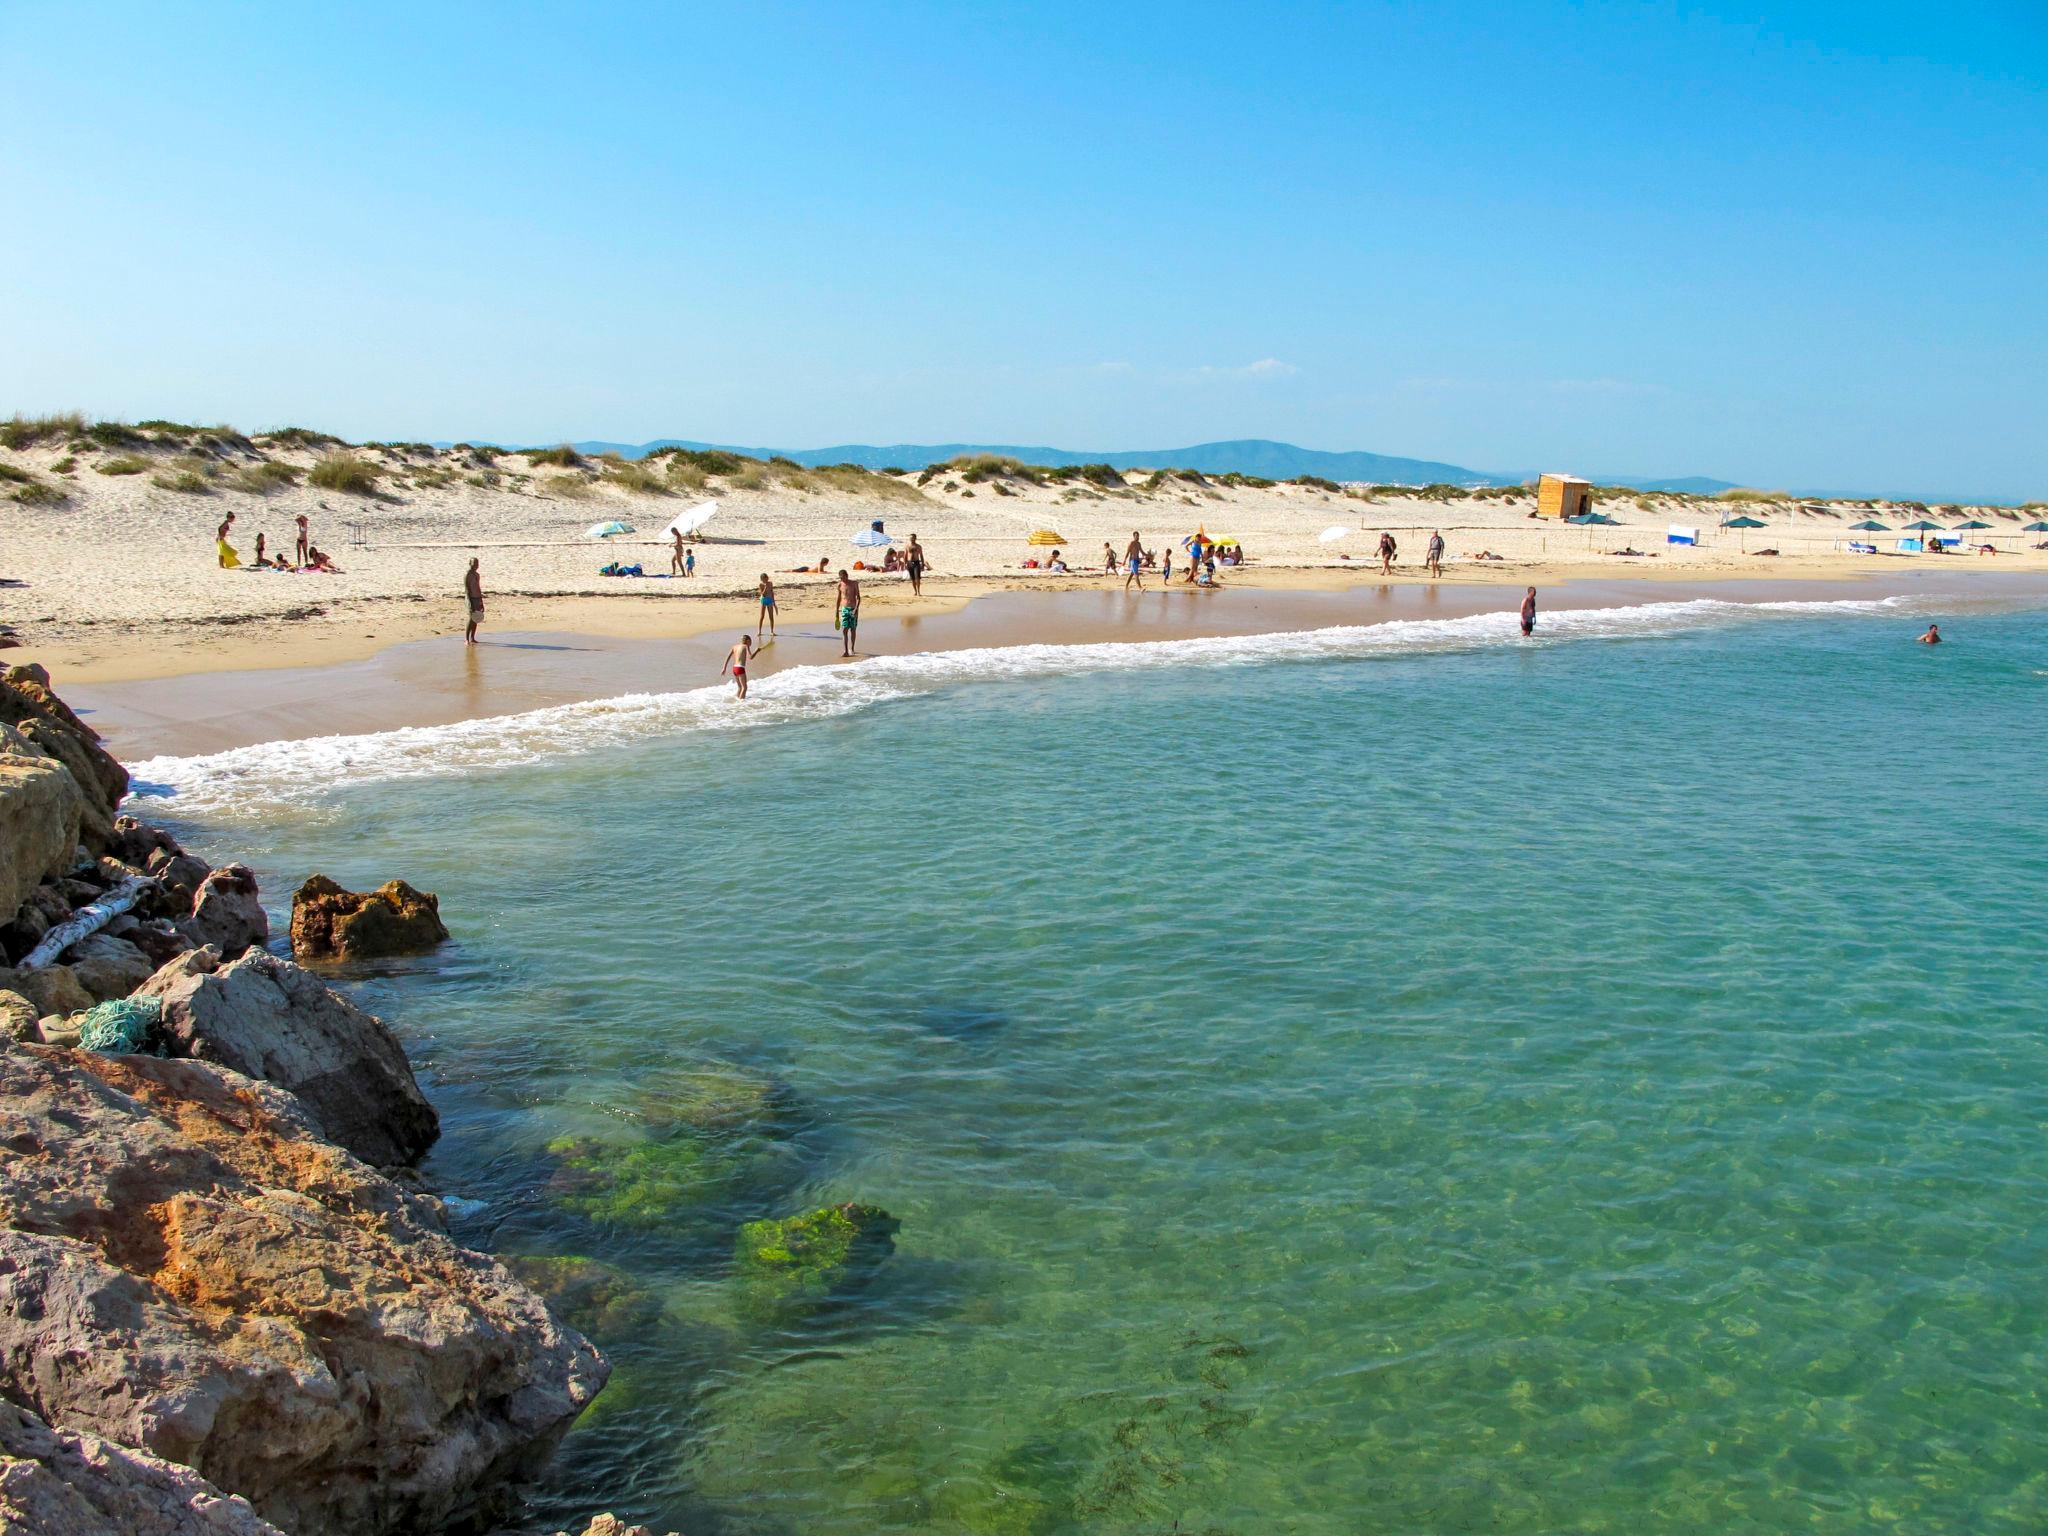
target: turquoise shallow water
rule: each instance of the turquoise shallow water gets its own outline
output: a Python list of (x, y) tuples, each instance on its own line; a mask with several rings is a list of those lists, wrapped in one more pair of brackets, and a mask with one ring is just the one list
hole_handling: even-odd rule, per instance
[[(401, 1029), (446, 1119), (429, 1171), (447, 1191), (485, 1202), (460, 1228), (479, 1247), (605, 1259), (637, 1286), (598, 1328), (620, 1374), (538, 1489), (525, 1531), (597, 1508), (703, 1533), (1074, 1532), (2038, 1531), (2048, 1524), (2048, 1311), (2042, 1299), (2048, 1064), (2040, 957), (2048, 834), (2048, 615), (1967, 614), (1938, 653), (1909, 643), (1921, 617), (1864, 610), (1736, 617), (1522, 647), (1492, 634), (1418, 651), (1048, 674), (935, 688), (753, 731), (686, 730), (471, 775), (343, 784), (254, 820), (203, 823), (204, 842), (255, 856), (277, 892), (316, 867), (354, 884), (400, 875), (439, 891), (458, 942), (438, 958), (352, 982)], [(805, 1320), (766, 1323), (742, 1306), (728, 1264), (737, 1221), (855, 1198), (900, 1218), (896, 1250), (865, 1288)], [(629, 1219), (579, 1206), (564, 1139), (602, 1142), (617, 1157), (667, 1143), (663, 1109), (734, 1081), (774, 1083), (777, 1110), (721, 1148), (716, 1185), (663, 1187)]]

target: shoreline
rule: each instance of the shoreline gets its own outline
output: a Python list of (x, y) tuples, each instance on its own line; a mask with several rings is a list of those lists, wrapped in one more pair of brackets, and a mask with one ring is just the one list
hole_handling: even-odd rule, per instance
[[(207, 652), (203, 668), (95, 677), (89, 665), (66, 679), (67, 690), (118, 756), (195, 755), (268, 741), (443, 725), (610, 697), (717, 685), (728, 636), (751, 623), (753, 605), (736, 599), (691, 601), (687, 617), (654, 602), (633, 603), (624, 623), (618, 597), (546, 600), (527, 611), (539, 624), (484, 631), (476, 648), (445, 632), (384, 639), (356, 654), (307, 659), (306, 649), (265, 645), (258, 636)], [(1462, 617), (1499, 609), (1509, 601), (1502, 588), (1527, 584), (1520, 571), (1498, 580), (1446, 581), (1369, 577), (1338, 584), (1245, 581), (1215, 592), (1185, 588), (1125, 594), (1112, 585), (996, 587), (971, 596), (936, 590), (919, 603), (871, 603), (860, 656), (1052, 644), (1182, 640)], [(1778, 570), (1753, 576), (1599, 571), (1541, 583), (1545, 608), (1611, 608), (1709, 597), (1729, 602), (1829, 601), (1892, 596), (2048, 598), (2048, 573), (1970, 568), (1951, 571), (1916, 566), (1903, 570), (1820, 574)], [(790, 604), (778, 640), (757, 655), (756, 681), (786, 667), (837, 662), (837, 638), (821, 605)], [(158, 648), (158, 663), (188, 659)]]
[[(8, 661), (38, 663), (73, 686), (131, 683), (212, 673), (299, 669), (367, 660), (395, 646), (461, 633), (462, 606), (408, 592), (348, 597), (281, 615), (237, 613), (149, 625), (110, 624), (105, 633), (23, 634)], [(1959, 570), (1908, 558), (1794, 555), (1752, 565), (1659, 564), (1653, 557), (1619, 564), (1612, 558), (1451, 564), (1437, 581), (1410, 564), (1384, 577), (1367, 561), (1319, 566), (1264, 564), (1225, 573), (1224, 591), (1343, 593), (1366, 587), (1403, 586), (1450, 592), (1533, 584), (1545, 589), (1576, 582), (1724, 585), (1728, 584), (1830, 582), (1858, 585), (1939, 577), (2048, 575), (2048, 562), (2018, 561), (1991, 571), (1956, 557)], [(623, 640), (685, 639), (715, 630), (746, 630), (758, 612), (751, 594), (708, 583), (700, 592), (631, 590), (568, 592), (488, 588), (485, 633), (561, 632)], [(1086, 570), (1062, 578), (1033, 574), (927, 577), (925, 595), (913, 599), (900, 573), (862, 573), (865, 610), (885, 620), (949, 615), (988, 598), (1018, 594), (1120, 593), (1122, 578)], [(777, 574), (778, 593), (790, 622), (830, 619), (829, 578)], [(1182, 586), (1176, 571), (1174, 595), (1208, 597)], [(1147, 572), (1148, 594), (1158, 591), (1157, 576)]]

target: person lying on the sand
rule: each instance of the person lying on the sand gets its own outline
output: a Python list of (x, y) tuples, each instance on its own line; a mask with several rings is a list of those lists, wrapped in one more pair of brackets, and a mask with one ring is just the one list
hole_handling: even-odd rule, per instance
[(321, 573), (342, 574), (341, 569), (333, 564), (329, 556), (315, 547), (309, 545), (308, 552), (307, 569)]
[(1776, 557), (1780, 556), (1780, 551), (1775, 548), (1764, 548), (1757, 551), (1751, 552), (1753, 556)]

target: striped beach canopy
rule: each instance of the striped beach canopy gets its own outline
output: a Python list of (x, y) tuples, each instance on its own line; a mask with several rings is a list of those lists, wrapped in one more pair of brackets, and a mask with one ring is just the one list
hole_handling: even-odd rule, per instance
[(1058, 546), (1068, 542), (1063, 536), (1053, 530), (1041, 529), (1030, 533), (1027, 538), (1027, 544), (1035, 546)]

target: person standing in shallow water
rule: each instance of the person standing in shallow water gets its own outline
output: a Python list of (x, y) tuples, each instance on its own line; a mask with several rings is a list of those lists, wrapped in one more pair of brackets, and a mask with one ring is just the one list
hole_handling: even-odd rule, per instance
[(768, 573), (763, 572), (759, 574), (758, 593), (760, 616), (760, 626), (763, 632), (763, 643), (774, 637), (776, 632), (777, 604), (774, 585)]
[(837, 608), (837, 623), (842, 635), (842, 658), (854, 657), (861, 598), (859, 581), (854, 580), (843, 567), (838, 573), (836, 602)]
[(471, 558), (464, 582), (464, 589), (467, 607), (467, 623), (465, 633), (465, 644), (475, 645), (477, 628), (484, 616), (484, 601), (481, 586), (479, 558)]
[(1537, 597), (1537, 589), (1530, 585), (1521, 604), (1519, 613), (1521, 634), (1526, 638), (1532, 635), (1536, 617)]
[(733, 677), (736, 687), (736, 699), (743, 700), (747, 697), (748, 685), (748, 664), (752, 651), (752, 637), (743, 635), (729, 650), (724, 670)]

